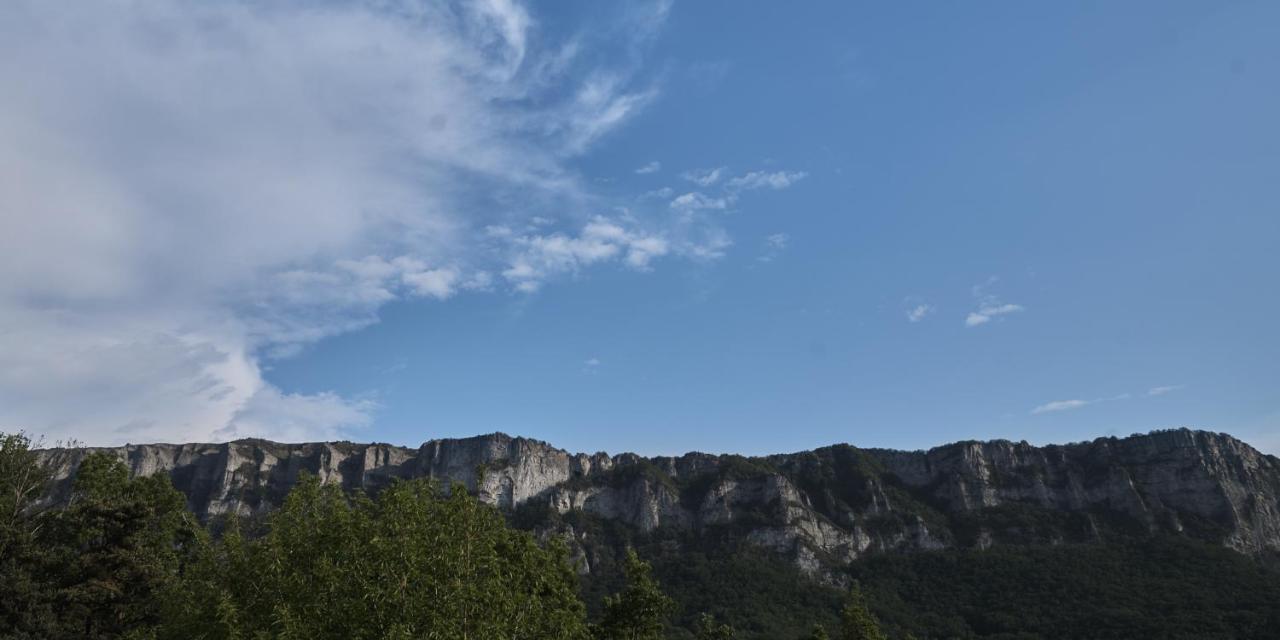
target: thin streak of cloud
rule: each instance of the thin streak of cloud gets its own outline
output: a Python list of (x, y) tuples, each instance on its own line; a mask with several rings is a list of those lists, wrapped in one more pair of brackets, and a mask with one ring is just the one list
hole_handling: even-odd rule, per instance
[(1029, 412), (1033, 415), (1035, 415), (1073, 410), (1092, 405), (1131, 399), (1133, 394), (1127, 393), (1122, 393), (1114, 396), (1097, 398), (1089, 400), (1074, 399), (1068, 400), (1052, 401), (1036, 407)]
[(800, 171), (778, 171), (774, 172), (754, 171), (741, 176), (730, 179), (727, 184), (728, 188), (736, 190), (748, 190), (766, 188), (777, 190), (785, 189), (793, 185), (797, 182), (807, 177), (807, 173)]
[(1037, 415), (1045, 413), (1067, 411), (1077, 409), (1091, 404), (1095, 401), (1090, 401), (1075, 399), (1069, 400), (1052, 401), (1036, 407), (1031, 410), (1031, 415)]
[(973, 297), (977, 299), (978, 308), (967, 315), (964, 322), (966, 327), (971, 328), (987, 324), (1004, 316), (1025, 311), (1025, 307), (1019, 304), (1003, 302), (1000, 298), (988, 292), (989, 288), (998, 282), (998, 278), (993, 276), (983, 283), (976, 285), (972, 288)]
[(725, 197), (712, 197), (699, 192), (689, 192), (674, 198), (669, 204), (670, 208), (679, 212), (688, 213), (705, 210), (725, 210), (733, 203), (733, 199)]

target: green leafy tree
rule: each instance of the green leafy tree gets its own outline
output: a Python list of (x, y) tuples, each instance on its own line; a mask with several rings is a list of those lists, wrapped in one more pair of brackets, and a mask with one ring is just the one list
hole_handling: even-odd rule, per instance
[(855, 583), (850, 590), (846, 603), (841, 613), (841, 640), (886, 640), (879, 625), (867, 606), (860, 586)]
[(8, 552), (11, 545), (18, 544), (34, 535), (39, 527), (41, 513), (34, 512), (35, 503), (44, 490), (49, 479), (48, 469), (40, 463), (38, 455), (32, 448), (30, 438), (24, 433), (0, 433), (0, 555)]
[(733, 640), (735, 633), (733, 627), (727, 624), (718, 623), (712, 615), (703, 612), (695, 625), (695, 638), (698, 640)]
[(50, 636), (56, 619), (53, 608), (53, 583), (46, 579), (43, 565), (47, 563), (45, 546), (39, 538), (47, 518), (47, 511), (38, 507), (37, 501), (47, 485), (49, 474), (47, 468), (41, 464), (29, 437), (22, 433), (0, 433), (0, 634), (16, 638)]
[(829, 636), (824, 626), (819, 624), (815, 626), (808, 638), (808, 640), (829, 640)]
[(663, 593), (652, 576), (650, 565), (640, 559), (632, 549), (627, 549), (624, 567), (627, 584), (621, 592), (605, 598), (601, 622), (593, 628), (593, 636), (598, 640), (662, 640), (666, 619), (674, 607), (674, 602)]
[(567, 547), (555, 540), (542, 547), (529, 534), (509, 529), (496, 510), (474, 499), (459, 486), (443, 497), (427, 479), (402, 482), (385, 489), (375, 501), (362, 494), (348, 495), (336, 487), (304, 475), (290, 493), (281, 509), (270, 517), (265, 536), (247, 540), (235, 518), (228, 521), (221, 541), (204, 538), (200, 555), (180, 593), (173, 594), (167, 605), (169, 623), (159, 631), (162, 638), (348, 638), (353, 639), (414, 638), (519, 640), (545, 638), (580, 640), (586, 636), (585, 609), (576, 595), (576, 576), (569, 564)]
[(199, 524), (186, 508), (184, 497), (174, 488), (166, 474), (131, 479), (127, 467), (115, 457), (104, 453), (93, 453), (81, 460), (67, 507), (56, 514), (47, 531), (51, 559), (61, 568), (55, 606), (64, 625), (82, 631), (85, 637), (114, 637), (137, 636), (158, 623), (154, 598), (173, 586), (179, 574), (184, 554), (196, 539)]
[(107, 453), (92, 453), (81, 459), (69, 497), (54, 508), (42, 499), (48, 487), (49, 472), (23, 434), (0, 436), (0, 564), (0, 635), (13, 638), (144, 638), (158, 621), (155, 605), (157, 595), (172, 586), (179, 573), (182, 557), (198, 529), (181, 496), (164, 475), (132, 479), (123, 463)]

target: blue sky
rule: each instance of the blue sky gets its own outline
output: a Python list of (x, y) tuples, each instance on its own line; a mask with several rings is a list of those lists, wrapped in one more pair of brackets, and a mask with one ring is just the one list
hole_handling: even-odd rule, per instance
[[(1280, 286), (1280, 125), (1280, 7), (1273, 3), (874, 4), (679, 2), (673, 4), (489, 3), (450, 6), (456, 25), (414, 1), (427, 26), (356, 3), (321, 11), (233, 2), (242, 13), (213, 16), (227, 33), (299, 38), (287, 55), (266, 44), (246, 47), (224, 66), (206, 61), (222, 37), (196, 5), (173, 1), (167, 12), (121, 21), (119, 33), (135, 33), (139, 23), (191, 34), (169, 63), (151, 46), (101, 39), (142, 89), (83, 87), (72, 92), (126, 107), (70, 113), (65, 121), (11, 107), (0, 139), (48, 129), (76, 153), (39, 164), (41, 184), (88, 176), (125, 204), (91, 219), (113, 229), (143, 228), (122, 245), (148, 257), (121, 267), (102, 230), (70, 248), (108, 256), (83, 266), (83, 274), (125, 273), (83, 292), (81, 271), (4, 291), (26, 353), (11, 357), (30, 374), (0, 379), (1, 424), (95, 442), (242, 437), (336, 437), (404, 443), (504, 430), (576, 450), (785, 452), (844, 440), (863, 446), (922, 448), (969, 437), (1061, 442), (1180, 426), (1226, 431), (1280, 453)], [(24, 43), (36, 62), (64, 59), (68, 18), (32, 4), (9, 12), (44, 29)], [(204, 102), (176, 77), (190, 70), (242, 100)], [(106, 150), (161, 167), (128, 172), (79, 162)], [(363, 38), (413, 64), (363, 58), (345, 43)], [(69, 91), (53, 83), (20, 92), (35, 106)], [(15, 228), (30, 197), (12, 188), (3, 203)], [(8, 265), (11, 274), (57, 271), (37, 257)], [(257, 85), (242, 76), (251, 65), (280, 71)], [(79, 366), (31, 368), (50, 352)], [(257, 166), (288, 191), (263, 187)], [(117, 388), (121, 362), (137, 365)], [(75, 410), (50, 405), (66, 392)]]

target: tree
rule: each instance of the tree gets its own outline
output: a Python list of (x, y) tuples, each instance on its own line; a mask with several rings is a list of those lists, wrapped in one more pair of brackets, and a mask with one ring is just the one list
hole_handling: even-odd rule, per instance
[(717, 623), (714, 617), (704, 612), (699, 618), (695, 626), (695, 638), (698, 640), (733, 640), (735, 633), (734, 628), (726, 624)]
[(35, 534), (41, 514), (33, 512), (34, 504), (44, 491), (50, 475), (47, 469), (40, 461), (37, 453), (32, 449), (30, 438), (24, 433), (10, 434), (0, 432), (0, 557), (4, 557), (10, 545), (19, 543), (21, 539)]
[(54, 514), (45, 539), (51, 559), (61, 571), (54, 572), (59, 583), (55, 603), (62, 625), (81, 630), (86, 637), (122, 637), (143, 632), (159, 622), (154, 603), (157, 595), (172, 587), (179, 575), (185, 553), (196, 539), (199, 526), (185, 504), (185, 498), (173, 486), (166, 474), (131, 478), (127, 467), (118, 459), (107, 453), (91, 453), (80, 462), (67, 506)]
[(0, 433), (0, 632), (15, 638), (47, 636), (54, 618), (52, 606), (52, 586), (41, 571), (44, 549), (38, 537), (46, 519), (46, 510), (37, 508), (37, 501), (47, 485), (49, 473), (31, 447), (31, 439), (23, 433)]
[(304, 475), (268, 522), (265, 536), (246, 540), (236, 519), (229, 519), (221, 541), (205, 540), (200, 561), (168, 606), (168, 623), (160, 630), (162, 638), (302, 638), (337, 637), (353, 639), (424, 638), (488, 640), (585, 639), (585, 609), (576, 595), (576, 575), (567, 562), (567, 548), (556, 540), (540, 547), (530, 534), (509, 529), (496, 510), (471, 497), (459, 486), (443, 497), (427, 479), (400, 482), (382, 491), (376, 500), (359, 493), (351, 495)]
[(147, 634), (158, 620), (154, 605), (156, 596), (171, 586), (178, 576), (181, 558), (197, 527), (182, 498), (164, 475), (131, 479), (124, 464), (107, 453), (91, 453), (81, 460), (67, 501), (54, 506), (44, 501), (50, 473), (25, 435), (0, 433), (0, 635), (17, 638), (83, 637), (102, 638), (136, 637)]
[(674, 602), (662, 592), (652, 577), (650, 565), (640, 559), (632, 549), (628, 549), (624, 566), (627, 584), (621, 592), (605, 599), (602, 621), (593, 628), (593, 636), (598, 640), (662, 640), (666, 618), (674, 607)]
[(864, 596), (859, 585), (855, 583), (850, 590), (846, 604), (841, 613), (841, 640), (886, 640), (878, 623), (867, 607)]
[(829, 640), (829, 636), (823, 625), (820, 624), (815, 626), (811, 634), (809, 635), (808, 640)]

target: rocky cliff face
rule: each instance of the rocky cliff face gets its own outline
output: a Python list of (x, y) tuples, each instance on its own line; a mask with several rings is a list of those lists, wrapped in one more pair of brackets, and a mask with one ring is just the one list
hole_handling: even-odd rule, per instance
[(696, 536), (715, 530), (787, 555), (807, 571), (816, 572), (874, 551), (1101, 540), (1111, 536), (1172, 532), (1215, 541), (1247, 554), (1280, 550), (1280, 462), (1225, 434), (1178, 430), (1045, 448), (1005, 441), (956, 443), (918, 452), (863, 449), (840, 445), (807, 452), (752, 458), (691, 453), (677, 458), (571, 454), (543, 442), (497, 434), (464, 439), (434, 440), (414, 449), (383, 444), (326, 443), (284, 444), (252, 439), (222, 444), (138, 445), (106, 449), (56, 449), (43, 452), (64, 491), (82, 458), (91, 451), (106, 451), (123, 459), (135, 474), (168, 473), (195, 512), (205, 518), (233, 512), (251, 516), (276, 507), (303, 470), (349, 489), (375, 491), (397, 478), (429, 477), (463, 485), (484, 500), (507, 510), (530, 509), (537, 528), (556, 530), (581, 542), (587, 534), (558, 516), (569, 514), (620, 523), (643, 535), (670, 532)]

